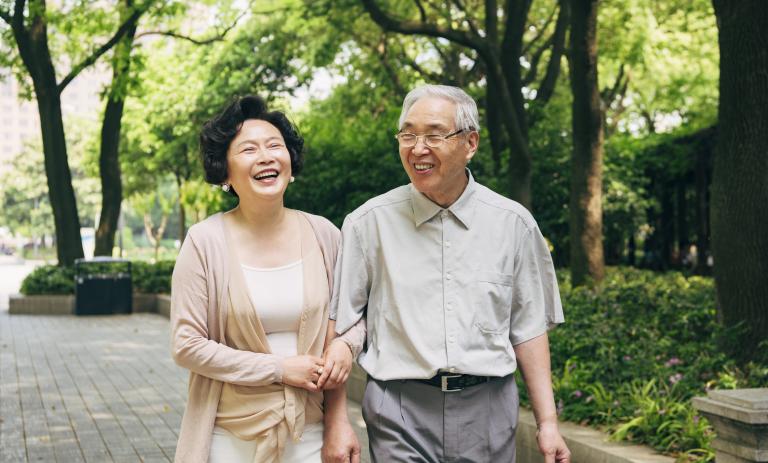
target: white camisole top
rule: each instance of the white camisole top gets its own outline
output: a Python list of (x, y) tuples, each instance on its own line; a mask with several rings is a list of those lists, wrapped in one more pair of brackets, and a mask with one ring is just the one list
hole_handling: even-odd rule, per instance
[(242, 265), (245, 281), (254, 306), (267, 336), (267, 340), (273, 354), (287, 357), (297, 355), (297, 341), (300, 318), (303, 307), (303, 268), (302, 261), (300, 260), (284, 266), (271, 268), (258, 268)]

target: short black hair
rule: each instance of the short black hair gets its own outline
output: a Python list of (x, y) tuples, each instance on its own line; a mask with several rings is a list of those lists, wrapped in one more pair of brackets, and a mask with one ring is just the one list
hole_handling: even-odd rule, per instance
[[(303, 168), (303, 151), (304, 141), (295, 125), (291, 123), (285, 114), (279, 111), (268, 111), (267, 105), (264, 99), (258, 96), (250, 95), (237, 98), (229, 104), (216, 116), (204, 123), (200, 136), (200, 148), (206, 182), (216, 185), (222, 184), (228, 176), (227, 167), (227, 152), (232, 141), (237, 135), (244, 121), (251, 119), (263, 120), (275, 126), (280, 132), (284, 139), (291, 161), (292, 176), (298, 175)], [(229, 191), (236, 195), (233, 190)]]

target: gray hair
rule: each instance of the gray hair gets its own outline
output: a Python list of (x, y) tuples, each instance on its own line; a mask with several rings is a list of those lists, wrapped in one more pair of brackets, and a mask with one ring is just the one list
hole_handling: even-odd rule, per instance
[(436, 97), (445, 99), (456, 103), (455, 125), (457, 130), (468, 130), (479, 131), (479, 119), (477, 106), (475, 100), (471, 97), (463, 90), (457, 87), (442, 85), (434, 85), (426, 84), (418, 87), (410, 91), (405, 98), (403, 104), (401, 113), (398, 124), (398, 129), (402, 129), (406, 116), (413, 105), (420, 99), (424, 97)]

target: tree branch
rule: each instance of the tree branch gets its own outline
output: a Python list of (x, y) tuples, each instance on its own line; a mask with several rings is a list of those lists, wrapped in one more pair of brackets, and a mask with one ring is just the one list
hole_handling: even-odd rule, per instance
[[(465, 5), (459, 0), (453, 0), (452, 2), (458, 11), (462, 13), (466, 22), (470, 30), (474, 35), (476, 37), (481, 37), (476, 25), (468, 14)], [(450, 10), (446, 16), (449, 21), (453, 21), (453, 20)]]
[[(229, 32), (235, 28), (240, 20), (244, 17), (248, 10), (249, 9), (244, 9), (242, 13), (234, 20), (232, 24), (227, 27), (217, 35), (207, 39), (196, 39), (192, 37), (172, 31), (145, 31), (140, 33), (135, 37), (138, 39), (145, 36), (156, 35), (166, 36), (174, 38), (188, 41), (196, 45), (206, 45), (223, 40)], [(267, 12), (258, 12), (254, 14), (266, 13), (266, 14), (275, 12), (279, 10), (271, 10)]]
[(26, 4), (26, 0), (16, 0), (14, 7), (14, 15), (13, 20), (20, 22), (23, 26), (24, 13), (24, 9)]
[(492, 43), (497, 43), (498, 39), (498, 24), (497, 11), (498, 9), (496, 0), (485, 0), (485, 13), (486, 35), (487, 39)]
[(373, 20), (381, 27), (386, 30), (412, 35), (420, 34), (435, 37), (441, 37), (475, 50), (481, 54), (488, 54), (487, 49), (481, 37), (473, 37), (465, 32), (421, 22), (405, 21), (395, 19), (386, 13), (376, 4), (375, 0), (361, 0), (365, 8)]
[(570, 21), (570, 12), (568, 0), (560, 0), (560, 11), (553, 36), (553, 45), (546, 72), (537, 92), (536, 100), (542, 102), (548, 102), (554, 92), (560, 71), (561, 61), (563, 55), (565, 51), (565, 40)]
[(621, 63), (619, 70), (613, 85), (610, 89), (606, 89), (601, 92), (604, 104), (608, 107), (613, 103), (617, 95), (626, 91), (626, 85), (629, 79), (628, 74), (625, 79), (625, 63)]
[(502, 55), (508, 56), (515, 55), (515, 61), (520, 53), (522, 42), (522, 35), (524, 32), (524, 25), (527, 18), (527, 10), (526, 5), (521, 5), (520, 2), (528, 2), (528, 8), (530, 5), (530, 0), (507, 0), (505, 8), (506, 16), (502, 41)]
[(414, 0), (415, 3), (419, 10), (420, 14), (421, 22), (426, 24), (427, 18), (426, 12), (420, 0)]
[(10, 13), (4, 10), (0, 9), (0, 18), (4, 21), (10, 26), (13, 20), (13, 18), (10, 14)]
[(530, 68), (528, 72), (524, 77), (522, 81), (522, 85), (526, 86), (533, 82), (536, 78), (538, 73), (538, 66), (544, 52), (551, 47), (555, 36), (550, 36), (532, 56), (530, 62)]
[(118, 29), (112, 38), (107, 42), (96, 50), (84, 60), (70, 70), (69, 74), (57, 85), (57, 90), (60, 95), (66, 87), (81, 71), (94, 63), (100, 57), (114, 46), (128, 31), (138, 20), (143, 13), (147, 10), (151, 2), (148, 2), (145, 6), (136, 9)]
[(521, 55), (526, 55), (535, 44), (545, 35), (548, 28), (555, 16), (558, 11), (557, 5), (552, 11), (550, 15), (545, 22), (543, 26), (539, 29), (539, 33), (531, 40), (526, 44), (522, 50)]
[(24, 10), (26, 2), (25, 0), (16, 0), (14, 7), (14, 14), (9, 23), (13, 29), (19, 31), (23, 31), (27, 29), (24, 26)]
[(402, 85), (395, 69), (394, 69), (389, 61), (388, 56), (387, 40), (386, 35), (383, 34), (378, 44), (374, 47), (374, 51), (384, 70), (392, 82), (398, 95), (404, 96), (407, 92)]

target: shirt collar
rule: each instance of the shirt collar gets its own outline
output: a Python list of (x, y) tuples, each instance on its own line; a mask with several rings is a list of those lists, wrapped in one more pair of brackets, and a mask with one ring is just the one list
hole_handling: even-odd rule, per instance
[(468, 179), (468, 183), (461, 195), (452, 205), (445, 209), (433, 202), (411, 184), (410, 188), (413, 211), (414, 224), (418, 227), (428, 221), (443, 210), (448, 210), (469, 230), (474, 213), (474, 209), (471, 205), (471, 199), (475, 192), (476, 188), (476, 184), (469, 169), (465, 169)]

